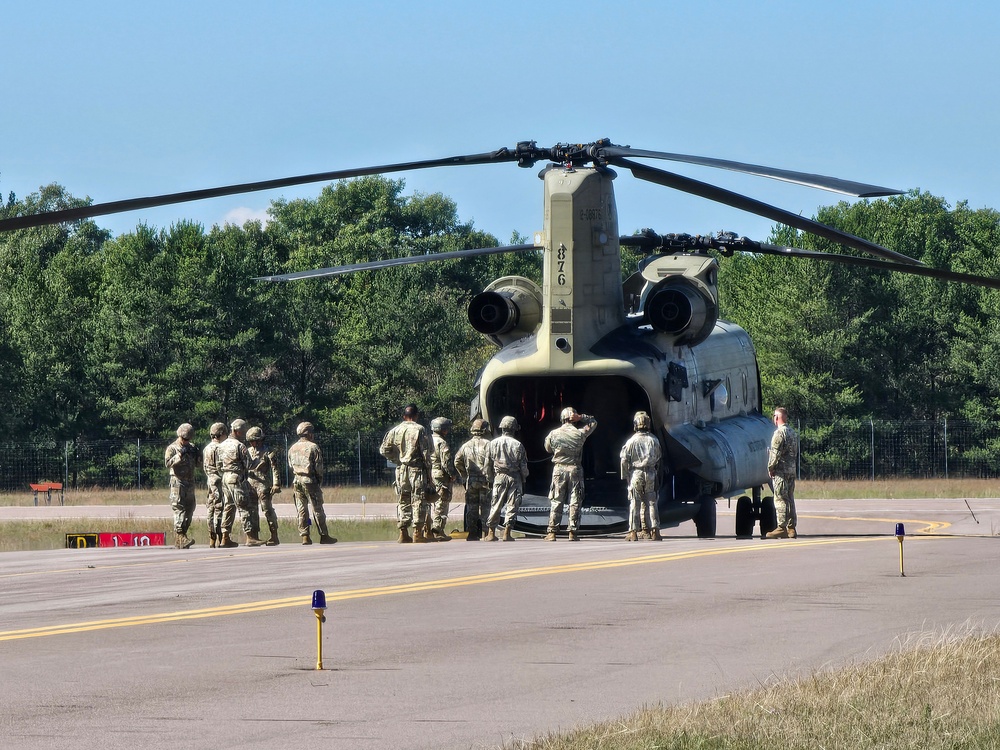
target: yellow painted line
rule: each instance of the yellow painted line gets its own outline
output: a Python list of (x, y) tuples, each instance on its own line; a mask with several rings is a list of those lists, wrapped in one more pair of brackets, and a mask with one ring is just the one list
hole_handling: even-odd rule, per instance
[(803, 514), (801, 518), (809, 518), (830, 520), (880, 522), (890, 524), (894, 527), (895, 523), (900, 522), (906, 524), (923, 525), (914, 532), (908, 532), (908, 534), (932, 534), (937, 533), (951, 526), (951, 523), (943, 521), (929, 521), (921, 519), (903, 519), (897, 518), (893, 519), (866, 517), (858, 517), (831, 515), (807, 515)]
[[(485, 584), (540, 576), (609, 569), (638, 565), (662, 563), (702, 557), (850, 543), (895, 540), (894, 536), (860, 538), (830, 538), (811, 540), (776, 540), (760, 544), (753, 543), (706, 549), (648, 554), (635, 557), (528, 568), (385, 586), (327, 593), (327, 602), (341, 601)], [(306, 595), (287, 598), (244, 603), (217, 607), (41, 627), (0, 632), (0, 641), (6, 641), (169, 622), (235, 615), (293, 607), (308, 607), (312, 599)]]

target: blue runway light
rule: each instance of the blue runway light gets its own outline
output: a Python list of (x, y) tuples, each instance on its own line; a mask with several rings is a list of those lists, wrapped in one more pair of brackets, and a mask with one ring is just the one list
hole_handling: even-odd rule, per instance
[(327, 609), (325, 592), (322, 590), (314, 590), (312, 598), (312, 609), (317, 610), (323, 610)]
[(896, 529), (895, 534), (897, 537), (901, 537), (905, 536), (904, 529), (904, 523), (896, 523), (895, 528)]

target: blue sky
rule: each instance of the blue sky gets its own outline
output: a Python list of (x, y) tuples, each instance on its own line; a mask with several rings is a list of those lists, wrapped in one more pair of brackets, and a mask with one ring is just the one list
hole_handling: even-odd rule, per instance
[[(977, 207), (1000, 208), (997, 135), (1000, 131), (1000, 5), (990, 2), (779, 2), (673, 1), (567, 2), (275, 2), (187, 0), (155, 4), (113, 1), (84, 4), (37, 0), (8, 5), (0, 22), (0, 191), (24, 196), (53, 181), (97, 202), (354, 167), (482, 152), (528, 139), (544, 145), (608, 138), (621, 145), (738, 160), (903, 188), (917, 188)], [(406, 193), (441, 191), (457, 202), (460, 217), (506, 242), (514, 230), (529, 236), (542, 225), (541, 184), (534, 171), (502, 164), (405, 173)], [(764, 241), (773, 222), (620, 175), (616, 183), (621, 231), (650, 226), (658, 231), (703, 233), (726, 229)], [(143, 222), (162, 228), (184, 218), (210, 225), (263, 214), (272, 198), (316, 196), (321, 184), (100, 218), (97, 223), (120, 234)], [(809, 216), (842, 196), (728, 172), (659, 162), (661, 166)]]

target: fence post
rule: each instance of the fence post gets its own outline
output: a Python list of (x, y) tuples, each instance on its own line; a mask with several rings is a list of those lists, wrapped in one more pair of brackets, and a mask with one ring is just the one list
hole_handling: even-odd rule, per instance
[(136, 441), (137, 447), (137, 490), (141, 490), (141, 445), (140, 440), (138, 437)]
[(944, 459), (945, 479), (948, 479), (949, 475), (948, 454), (948, 427), (947, 418), (945, 415), (944, 420)]
[(360, 431), (357, 432), (358, 460), (358, 470), (359, 486), (363, 486), (362, 460), (362, 456), (361, 439)]
[(875, 434), (873, 418), (870, 417), (871, 433), (871, 481), (875, 482)]
[(64, 467), (63, 488), (69, 488), (68, 475), (69, 477), (69, 447), (70, 441), (66, 440), (64, 444)]

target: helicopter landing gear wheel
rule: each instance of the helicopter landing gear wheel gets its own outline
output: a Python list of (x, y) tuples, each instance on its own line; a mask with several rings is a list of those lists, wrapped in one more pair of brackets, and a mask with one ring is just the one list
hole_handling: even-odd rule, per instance
[(753, 530), (755, 518), (752, 501), (749, 497), (744, 495), (738, 498), (736, 509), (735, 532), (736, 537), (741, 538), (751, 538), (753, 535)]
[(760, 536), (763, 539), (767, 533), (777, 528), (777, 516), (773, 497), (769, 496), (762, 499), (760, 511)]
[(716, 501), (714, 497), (708, 496), (702, 496), (699, 501), (700, 505), (699, 509), (694, 519), (698, 538), (713, 538), (716, 536), (717, 516)]

